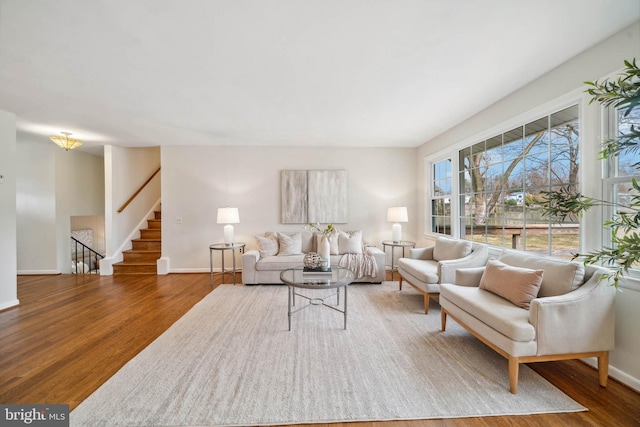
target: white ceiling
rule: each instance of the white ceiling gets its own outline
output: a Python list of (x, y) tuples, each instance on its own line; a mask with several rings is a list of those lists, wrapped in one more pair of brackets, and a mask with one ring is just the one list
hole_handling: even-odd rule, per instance
[(0, 109), (17, 114), (19, 135), (47, 140), (47, 136), (67, 130), (86, 142), (83, 148), (91, 151), (107, 143), (120, 146), (197, 145), (270, 145), (386, 147), (415, 147), (429, 140), (605, 38), (640, 19), (640, 0), (314, 0), (0, 0)]

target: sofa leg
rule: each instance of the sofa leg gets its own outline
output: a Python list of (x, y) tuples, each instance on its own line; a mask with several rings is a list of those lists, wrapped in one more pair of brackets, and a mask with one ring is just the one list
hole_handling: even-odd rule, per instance
[(425, 314), (428, 314), (429, 306), (429, 302), (430, 298), (428, 293), (427, 295), (425, 292), (424, 297), (424, 308)]
[(444, 331), (446, 330), (446, 325), (447, 315), (446, 310), (442, 309), (441, 309), (441, 330)]
[(517, 394), (517, 387), (519, 372), (519, 363), (518, 358), (514, 357), (508, 357), (509, 369), (509, 389), (512, 394)]
[(402, 276), (400, 276), (399, 281), (399, 288), (400, 292), (402, 290), (402, 286), (403, 280)]
[(598, 358), (598, 368), (599, 382), (600, 386), (605, 387), (607, 386), (608, 375), (609, 359), (609, 352), (605, 352), (600, 356)]

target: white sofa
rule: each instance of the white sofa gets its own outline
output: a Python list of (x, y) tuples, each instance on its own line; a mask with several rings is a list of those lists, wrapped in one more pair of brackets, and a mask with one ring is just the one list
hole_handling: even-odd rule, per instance
[[(280, 274), (283, 269), (303, 266), (304, 256), (310, 252), (318, 252), (317, 247), (318, 235), (305, 230), (297, 233), (266, 232), (264, 236), (256, 236), (258, 250), (247, 250), (242, 257), (242, 275), (243, 283), (247, 285), (262, 284), (281, 284)], [(362, 232), (342, 232), (341, 236), (337, 235), (331, 239), (331, 266), (344, 266), (351, 269), (356, 276), (354, 282), (369, 283), (380, 283), (385, 280), (385, 253), (377, 247), (362, 242)], [(299, 235), (300, 242), (298, 247), (297, 239)]]
[(471, 333), (509, 361), (509, 387), (512, 394), (517, 392), (519, 364), (524, 363), (594, 357), (598, 358), (599, 382), (602, 387), (606, 386), (608, 374), (608, 352), (614, 347), (614, 310), (615, 290), (608, 279), (603, 279), (609, 270), (575, 262), (547, 258), (515, 251), (504, 250), (497, 260), (490, 259), (486, 267), (457, 270), (455, 284), (440, 284), (440, 300), (443, 332), (448, 315)]
[(410, 249), (409, 258), (399, 258), (398, 263), (398, 272), (400, 276), (399, 289), (402, 290), (403, 280), (424, 295), (424, 313), (428, 314), (430, 296), (435, 298), (439, 293), (440, 283), (453, 282), (456, 270), (460, 268), (484, 266), (488, 257), (488, 247), (481, 243), (443, 237), (438, 237), (433, 247)]

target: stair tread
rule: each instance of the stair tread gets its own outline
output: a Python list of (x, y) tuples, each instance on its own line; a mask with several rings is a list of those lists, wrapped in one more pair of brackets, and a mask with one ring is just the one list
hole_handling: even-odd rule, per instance
[(153, 261), (123, 261), (116, 263), (112, 264), (115, 265), (124, 265), (122, 264), (129, 265), (144, 265), (155, 264), (155, 260)]
[(147, 220), (147, 228), (139, 228), (140, 237), (131, 240), (133, 247), (130, 249), (122, 251), (124, 257), (123, 261), (112, 264), (114, 275), (157, 275), (157, 261), (162, 255), (161, 246), (162, 241), (161, 230), (161, 216), (159, 211), (155, 211), (155, 218)]
[(149, 272), (129, 271), (117, 271), (119, 272), (114, 271), (113, 275), (156, 275), (156, 273)]

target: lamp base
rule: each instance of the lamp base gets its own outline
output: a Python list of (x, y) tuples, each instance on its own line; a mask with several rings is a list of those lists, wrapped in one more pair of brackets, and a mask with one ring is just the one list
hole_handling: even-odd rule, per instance
[(228, 224), (224, 226), (224, 240), (225, 244), (229, 245), (233, 244), (234, 234), (234, 229), (233, 225), (229, 224)]
[(400, 223), (397, 222), (392, 225), (392, 240), (396, 243), (401, 242), (402, 238), (402, 228)]

